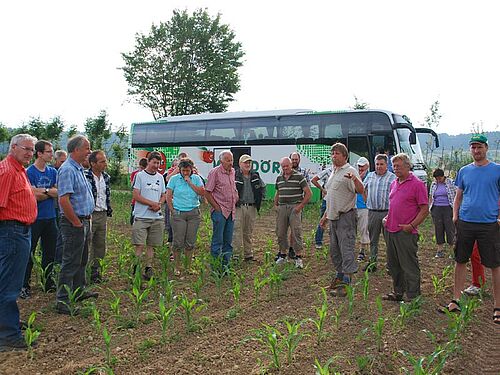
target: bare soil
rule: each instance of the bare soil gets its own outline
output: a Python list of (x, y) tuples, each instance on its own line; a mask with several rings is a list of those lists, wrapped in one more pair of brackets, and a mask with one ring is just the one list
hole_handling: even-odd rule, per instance
[[(274, 368), (267, 348), (250, 338), (255, 337), (254, 331), (268, 324), (286, 333), (285, 320), (295, 322), (317, 317), (316, 309), (322, 304), (321, 288), (329, 285), (333, 270), (327, 251), (315, 251), (312, 237), (317, 221), (319, 207), (308, 207), (304, 215), (304, 237), (306, 244), (305, 269), (299, 271), (287, 265), (279, 295), (266, 285), (256, 301), (253, 283), (259, 267), (264, 267), (264, 252), (276, 253), (275, 212), (266, 207), (257, 221), (255, 232), (255, 251), (258, 261), (236, 265), (236, 272), (244, 278), (238, 310), (234, 308), (230, 278), (224, 278), (220, 294), (207, 271), (201, 291), (201, 300), (196, 305), (204, 307), (193, 313), (195, 328), (187, 331), (183, 313), (179, 307), (163, 343), (160, 322), (156, 318), (160, 295), (165, 293), (161, 279), (161, 262), (157, 258), (155, 268), (158, 283), (148, 296), (136, 324), (133, 315), (134, 307), (126, 291), (132, 291), (131, 282), (124, 272), (119, 272), (119, 254), (133, 252), (129, 244), (130, 228), (127, 224), (128, 197), (115, 197), (117, 213), (111, 222), (108, 245), (109, 263), (105, 282), (92, 287), (101, 294), (95, 302), (103, 325), (111, 335), (111, 360), (107, 370), (102, 332), (96, 329), (90, 307), (93, 302), (85, 302), (81, 315), (73, 317), (59, 315), (54, 312), (54, 294), (44, 294), (38, 285), (33, 288), (33, 296), (28, 300), (19, 300), (22, 318), (26, 319), (32, 311), (37, 312), (35, 326), (41, 333), (31, 360), (26, 352), (0, 353), (0, 374), (47, 374), (110, 373), (109, 367), (116, 374), (257, 374), (261, 373), (312, 374), (316, 358), (323, 365), (334, 356), (330, 369), (343, 374), (400, 374), (405, 367), (413, 374), (411, 363), (397, 351), (404, 350), (415, 356), (426, 356), (448, 341), (448, 317), (437, 312), (437, 308), (451, 299), (452, 273), (446, 280), (445, 290), (436, 295), (431, 278), (433, 274), (439, 276), (447, 265), (454, 264), (450, 258), (435, 259), (430, 218), (423, 227), (419, 253), (422, 276), (423, 304), (419, 313), (402, 328), (393, 323), (400, 310), (399, 303), (382, 301), (382, 315), (377, 311), (376, 298), (390, 291), (392, 283), (385, 270), (384, 246), (381, 242), (379, 270), (370, 276), (368, 299), (363, 301), (361, 280), (364, 274), (359, 271), (355, 278), (353, 314), (348, 313), (348, 299), (328, 296), (328, 312), (324, 330), (325, 336), (317, 346), (317, 334), (313, 323), (305, 321), (298, 331), (304, 335), (294, 353), (292, 362), (288, 363), (284, 352), (280, 353), (281, 369)], [(500, 326), (493, 324), (491, 290), (488, 284), (470, 325), (462, 333), (458, 342), (461, 348), (449, 357), (442, 374), (500, 374)], [(182, 294), (195, 298), (194, 283), (198, 276), (187, 274), (175, 278), (169, 266), (170, 279), (174, 280), (174, 291), (178, 301)], [(210, 223), (205, 211), (205, 221), (200, 228), (200, 245), (196, 255), (201, 259), (208, 252)], [(380, 350), (378, 350), (372, 325), (380, 316), (385, 319)], [(120, 297), (120, 317), (113, 316), (110, 304), (114, 297), (112, 293)], [(438, 339), (434, 344), (423, 330), (431, 331)], [(325, 244), (329, 238), (325, 232)]]

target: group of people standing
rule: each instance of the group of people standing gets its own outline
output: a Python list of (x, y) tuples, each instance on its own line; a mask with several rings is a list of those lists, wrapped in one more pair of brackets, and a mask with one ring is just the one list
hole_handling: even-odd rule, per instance
[[(383, 298), (390, 301), (409, 301), (420, 295), (421, 275), (418, 257), (418, 228), (430, 211), (435, 224), (437, 248), (436, 257), (444, 257), (444, 241), (454, 245), (456, 266), (453, 300), (439, 310), (460, 311), (460, 298), (466, 280), (466, 266), (475, 246), (482, 265), (492, 269), (494, 304), (494, 322), (500, 325), (500, 165), (487, 160), (488, 141), (484, 135), (477, 134), (470, 139), (470, 149), (474, 162), (460, 169), (455, 182), (444, 177), (443, 170), (435, 170), (429, 196), (424, 183), (413, 174), (409, 157), (401, 152), (390, 159), (383, 152), (374, 157), (375, 171), (369, 172), (369, 161), (363, 157), (357, 160), (357, 169), (349, 164), (349, 151), (343, 143), (335, 143), (331, 148), (332, 165), (309, 181), (308, 173), (299, 167), (300, 156), (297, 152), (280, 160), (281, 172), (275, 182), (276, 231), (278, 242), (277, 265), (291, 260), (298, 269), (303, 268), (302, 211), (311, 198), (310, 182), (320, 188), (322, 193), (321, 218), (316, 234), (316, 246), (321, 247), (325, 228), (329, 228), (329, 251), (336, 274), (330, 285), (330, 293), (337, 297), (345, 296), (361, 261), (370, 256), (364, 271), (374, 272), (377, 268), (379, 234), (385, 237), (388, 270), (394, 286)], [(72, 138), (67, 143), (68, 159), (58, 165), (58, 171), (49, 165), (53, 157), (52, 143), (24, 134), (12, 137), (8, 158), (0, 162), (0, 351), (26, 348), (21, 332), (17, 300), (22, 289), (24, 299), (30, 296), (29, 282), (32, 266), (32, 255), (41, 237), (42, 267), (49, 276), (58, 258), (57, 243), (62, 244), (59, 279), (57, 283), (47, 276), (45, 290), (56, 290), (56, 312), (63, 314), (75, 314), (70, 304), (70, 293), (78, 300), (97, 298), (98, 294), (88, 288), (85, 272), (87, 261), (91, 262), (91, 282), (98, 283), (105, 276), (100, 274), (99, 261), (105, 256), (107, 219), (112, 213), (109, 176), (105, 172), (107, 161), (104, 151), (91, 151), (90, 141), (81, 134)], [(233, 256), (233, 236), (237, 254), (247, 261), (255, 260), (252, 236), (257, 215), (267, 188), (258, 173), (252, 170), (252, 157), (245, 154), (239, 158), (239, 168), (233, 168), (233, 154), (227, 149), (218, 154), (220, 163), (209, 172), (206, 181), (199, 176), (192, 160), (185, 154), (179, 155), (177, 164), (164, 176), (158, 172), (162, 158), (158, 152), (150, 152), (146, 160), (140, 160), (141, 169), (132, 175), (133, 196), (132, 239), (143, 277), (148, 280), (154, 275), (153, 266), (154, 248), (163, 244), (165, 225), (162, 207), (166, 203), (170, 223), (175, 276), (181, 275), (181, 253), (185, 253), (188, 266), (195, 246), (201, 218), (200, 205), (205, 199), (211, 207), (212, 235), (209, 253), (219, 261), (224, 273), (229, 269)], [(360, 231), (361, 253), (356, 252), (356, 231)], [(63, 151), (56, 151), (62, 159), (67, 156)], [(35, 154), (35, 163), (25, 170)]]
[[(97, 298), (98, 294), (88, 288), (85, 272), (87, 262), (91, 262), (91, 282), (100, 282), (99, 261), (105, 256), (106, 242), (106, 220), (111, 214), (109, 177), (106, 173), (107, 160), (103, 151), (91, 151), (88, 139), (80, 134), (68, 140), (67, 153), (62, 150), (56, 151), (54, 167), (50, 165), (54, 156), (53, 146), (50, 142), (37, 139), (27, 134), (19, 134), (11, 138), (8, 155), (0, 164), (0, 351), (26, 349), (26, 344), (21, 334), (22, 323), (19, 318), (17, 298), (29, 298), (31, 294), (30, 282), (35, 250), (40, 240), (43, 289), (48, 292), (56, 292), (56, 312), (62, 314), (74, 314), (78, 312), (70, 304), (70, 300), (79, 301), (89, 298)], [(57, 281), (54, 272), (54, 264), (59, 264), (60, 270)], [(24, 169), (32, 160), (35, 155), (35, 161), (29, 168)], [(89, 169), (85, 170), (81, 164), (89, 163)]]

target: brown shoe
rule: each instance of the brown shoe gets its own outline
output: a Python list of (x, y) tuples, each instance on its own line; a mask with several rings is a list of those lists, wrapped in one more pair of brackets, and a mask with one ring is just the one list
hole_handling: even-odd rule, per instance
[(336, 289), (331, 290), (330, 293), (333, 297), (345, 297), (347, 294), (346, 288), (347, 284), (343, 283), (342, 283), (338, 285)]
[(334, 291), (339, 285), (343, 284), (343, 280), (338, 278), (334, 278), (331, 283), (328, 289), (331, 291)]

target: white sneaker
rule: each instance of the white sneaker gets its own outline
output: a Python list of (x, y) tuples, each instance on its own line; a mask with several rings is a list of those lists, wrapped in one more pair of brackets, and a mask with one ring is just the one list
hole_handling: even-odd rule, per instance
[(295, 267), (301, 269), (305, 268), (304, 267), (302, 259), (303, 258), (297, 257), (295, 259)]
[(323, 245), (319, 244), (315, 244), (315, 249), (318, 249), (319, 250), (323, 248)]
[(276, 260), (275, 263), (277, 265), (282, 265), (286, 263), (286, 257), (279, 256)]
[(479, 294), (481, 290), (482, 289), (473, 285), (470, 285), (469, 287), (464, 290), (464, 294), (465, 293), (471, 296), (474, 296)]

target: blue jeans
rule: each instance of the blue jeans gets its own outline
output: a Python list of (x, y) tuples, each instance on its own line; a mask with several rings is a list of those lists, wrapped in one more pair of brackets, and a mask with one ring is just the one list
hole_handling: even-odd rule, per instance
[[(323, 228), (318, 224), (315, 235), (315, 244), (318, 245), (322, 245), (324, 232)], [(326, 210), (326, 201), (327, 200), (323, 199), (321, 204), (320, 211), (320, 220), (324, 214)]]
[(57, 296), (57, 301), (67, 303), (69, 302), (68, 292), (64, 286), (66, 284), (73, 293), (78, 287), (82, 292), (86, 284), (85, 277), (85, 270), (88, 260), (88, 247), (91, 233), (90, 220), (86, 219), (81, 219), (83, 226), (79, 228), (74, 227), (65, 217), (61, 217), (61, 231), (63, 239), (63, 249), (61, 270), (59, 276)]
[(22, 288), (24, 275), (30, 252), (31, 242), (31, 231), (29, 226), (25, 226), (13, 223), (0, 222), (0, 344), (4, 344), (22, 337), (19, 325), (19, 309), (16, 301)]
[(230, 262), (233, 250), (232, 241), (234, 222), (232, 214), (226, 219), (221, 212), (213, 211), (211, 214), (213, 225), (213, 232), (211, 246), (211, 254), (214, 258), (221, 257), (223, 265), (227, 266)]
[(54, 262), (58, 232), (57, 228), (56, 219), (52, 218), (53, 219), (44, 219), (36, 220), (31, 227), (31, 252), (26, 269), (24, 280), (24, 287), (29, 289), (33, 263), (33, 258), (39, 239), (41, 239), (41, 246), (42, 254), (41, 265), (45, 273), (46, 278), (46, 282), (44, 286), (45, 290), (54, 288), (55, 284), (52, 278), (52, 267)]

